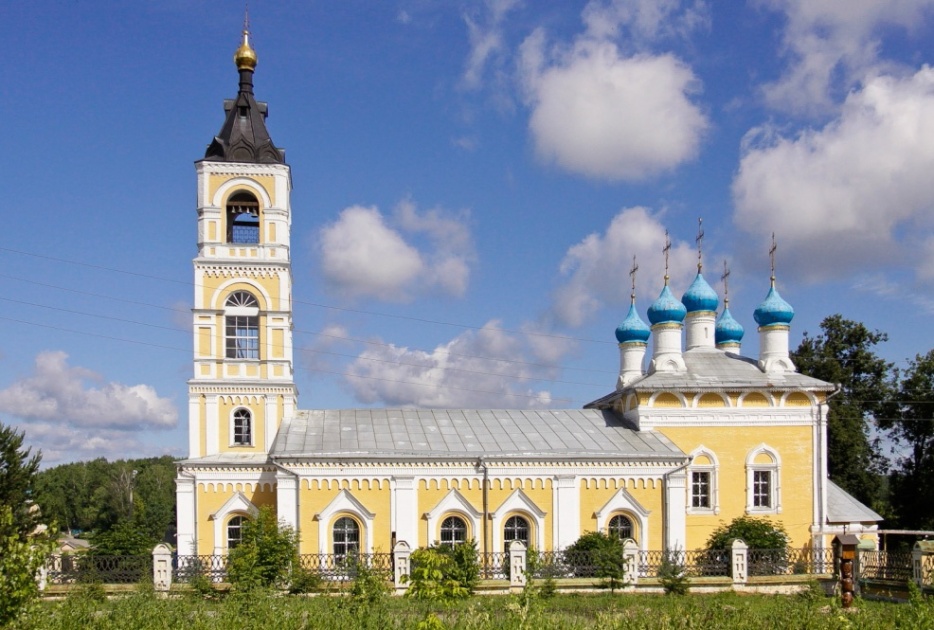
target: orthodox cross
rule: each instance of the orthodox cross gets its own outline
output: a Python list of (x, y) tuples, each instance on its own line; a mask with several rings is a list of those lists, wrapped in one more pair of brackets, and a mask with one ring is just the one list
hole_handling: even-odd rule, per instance
[(728, 308), (729, 299), (728, 294), (728, 279), (731, 273), (728, 267), (727, 261), (725, 259), (723, 262), (723, 268), (724, 270), (721, 276), (721, 281), (723, 282), (724, 290), (724, 309)]
[(636, 261), (636, 257), (634, 254), (632, 265), (629, 274), (631, 278), (631, 299), (633, 304), (635, 303), (636, 293), (635, 294), (636, 286), (636, 273), (639, 268)]
[(700, 273), (702, 269), (702, 240), (704, 236), (704, 232), (702, 228), (702, 218), (698, 218), (698, 233), (696, 239), (697, 248), (698, 252), (698, 264), (697, 262), (698, 273)]
[(669, 278), (669, 253), (671, 249), (671, 243), (669, 233), (667, 229), (665, 232), (665, 245), (663, 249), (664, 256), (665, 260), (665, 277), (664, 275), (665, 286), (669, 285), (668, 284)]
[(773, 287), (775, 283), (775, 255), (777, 248), (775, 234), (773, 231), (772, 236), (772, 241), (771, 246), (769, 251), (771, 271), (770, 280)]

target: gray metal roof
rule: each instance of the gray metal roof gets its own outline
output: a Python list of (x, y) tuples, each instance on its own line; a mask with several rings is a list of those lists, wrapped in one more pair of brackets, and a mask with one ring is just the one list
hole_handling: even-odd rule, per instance
[(878, 522), (884, 520), (881, 516), (849, 494), (828, 478), (827, 483), (827, 506), (829, 523), (857, 523)]
[(698, 348), (683, 353), (686, 370), (682, 372), (657, 372), (644, 376), (630, 384), (623, 392), (613, 392), (590, 403), (585, 407), (602, 407), (623, 396), (624, 392), (639, 391), (679, 390), (683, 391), (765, 389), (773, 388), (815, 391), (831, 391), (836, 387), (832, 384), (796, 372), (766, 373), (760, 370), (755, 359), (711, 348)]
[(282, 424), (273, 447), (272, 457), (276, 459), (307, 458), (321, 459), (346, 458), (387, 459), (475, 458), (480, 456), (544, 459), (592, 458), (675, 459), (685, 458), (685, 454), (664, 436), (656, 432), (635, 430), (612, 412), (595, 410), (371, 409), (302, 410)]

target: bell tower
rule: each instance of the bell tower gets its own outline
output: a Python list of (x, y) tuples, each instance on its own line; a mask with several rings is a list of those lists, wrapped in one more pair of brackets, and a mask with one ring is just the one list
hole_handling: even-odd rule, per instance
[(194, 293), (193, 326), (194, 374), (189, 383), (189, 458), (235, 456), (268, 454), (281, 421), (295, 409), (297, 394), (293, 379), (293, 367), (290, 244), (290, 170), (283, 150), (275, 146), (266, 128), (267, 104), (254, 100), (253, 77), (258, 58), (249, 41), (249, 32), (245, 25), (241, 44), (233, 57), (240, 75), (237, 97), (224, 101), (225, 121), (209, 145), (203, 159), (196, 162), (197, 184), (198, 254), (194, 261)]

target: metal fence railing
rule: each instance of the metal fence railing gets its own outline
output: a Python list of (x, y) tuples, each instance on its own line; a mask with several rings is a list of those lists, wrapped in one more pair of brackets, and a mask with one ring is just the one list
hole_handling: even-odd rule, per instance
[[(153, 556), (101, 556), (89, 554), (51, 555), (46, 572), (46, 581), (51, 584), (69, 584), (87, 582), (123, 584), (153, 579)], [(679, 570), (689, 577), (727, 577), (732, 575), (732, 550), (683, 550), (677, 551), (633, 550), (636, 567), (626, 566), (625, 571), (635, 579), (660, 577), (667, 569)], [(833, 549), (789, 548), (772, 550), (750, 549), (745, 553), (748, 576), (827, 575), (835, 573)], [(531, 551), (527, 554), (526, 567), (533, 578), (601, 578), (620, 571), (626, 560), (582, 551)], [(299, 567), (326, 580), (353, 581), (363, 566), (386, 580), (393, 579), (393, 553), (361, 553), (344, 555), (326, 554), (304, 554), (299, 556)], [(910, 581), (913, 576), (912, 555), (910, 551), (863, 551), (858, 552), (858, 576), (863, 579)], [(228, 576), (227, 555), (176, 556), (172, 558), (173, 580), (184, 583), (203, 576), (213, 582), (224, 582)], [(480, 552), (477, 558), (480, 578), (486, 580), (506, 580), (510, 578), (509, 554), (504, 552)]]
[(385, 579), (392, 579), (393, 569), (393, 555), (389, 553), (375, 553), (369, 554), (362, 553), (345, 555), (327, 554), (303, 554), (299, 557), (301, 569), (314, 573), (326, 580), (349, 581), (354, 580), (357, 576), (361, 567), (365, 567)]
[(46, 578), (50, 583), (59, 584), (90, 583), (94, 582), (114, 584), (133, 584), (152, 576), (152, 556), (103, 556), (87, 554), (52, 555), (47, 566)]
[(861, 579), (869, 579), (901, 581), (907, 581), (913, 579), (912, 551), (872, 551), (864, 550), (859, 552), (858, 561), (858, 574)]
[(502, 552), (482, 552), (478, 554), (478, 559), (480, 571), (480, 578), (489, 580), (492, 579), (497, 580), (508, 579), (509, 575), (508, 570), (508, 553)]

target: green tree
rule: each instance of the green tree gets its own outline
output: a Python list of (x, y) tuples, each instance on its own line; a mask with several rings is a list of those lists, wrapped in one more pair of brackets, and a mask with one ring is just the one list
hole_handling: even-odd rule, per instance
[(915, 529), (929, 529), (934, 527), (934, 349), (923, 355), (918, 355), (909, 362), (906, 369), (898, 373), (898, 396), (880, 422), (881, 426), (890, 430), (890, 434), (898, 446), (894, 472), (891, 476), (891, 493), (895, 519), (900, 527)]
[(36, 574), (51, 552), (51, 537), (47, 527), (42, 522), (41, 510), (33, 501), (35, 480), (38, 470), (41, 454), (23, 446), (23, 433), (0, 423), (0, 626), (4, 626), (20, 612), (38, 593)]
[(256, 516), (244, 522), (241, 542), (228, 553), (228, 578), (237, 589), (244, 590), (282, 586), (287, 582), (292, 567), (298, 565), (298, 536), (291, 527), (278, 521), (275, 510), (269, 506), (262, 506)]
[(4, 506), (10, 510), (10, 519), (5, 519), (0, 525), (0, 538), (14, 537), (21, 541), (27, 541), (41, 523), (41, 509), (34, 503), (35, 481), (41, 458), (41, 453), (32, 453), (30, 448), (23, 446), (24, 434), (11, 427), (0, 424), (0, 506)]
[(822, 333), (812, 338), (806, 331), (798, 348), (791, 355), (799, 372), (841, 386), (841, 391), (829, 400), (828, 433), (828, 473), (838, 485), (864, 503), (873, 507), (878, 511), (885, 511), (884, 495), (886, 461), (879, 448), (878, 441), (871, 438), (871, 428), (875, 418), (885, 409), (892, 394), (892, 364), (875, 355), (874, 347), (888, 339), (884, 332), (868, 330), (863, 324), (846, 319), (838, 314), (826, 318), (820, 323)]

